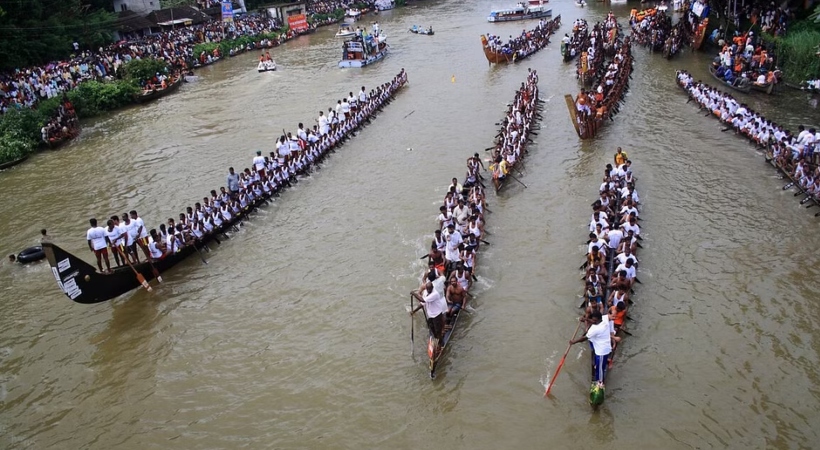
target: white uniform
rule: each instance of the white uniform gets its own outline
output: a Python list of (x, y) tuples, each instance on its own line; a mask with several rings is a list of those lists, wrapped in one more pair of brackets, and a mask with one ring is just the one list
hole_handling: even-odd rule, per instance
[(87, 232), (87, 240), (91, 241), (92, 248), (96, 251), (97, 250), (101, 250), (107, 247), (107, 244), (105, 238), (105, 228), (97, 226), (90, 228)]
[(127, 235), (126, 246), (130, 246), (135, 243), (136, 238), (137, 240), (138, 234), (137, 232), (138, 228), (136, 222), (132, 220), (128, 224), (124, 224), (125, 226)]
[(119, 228), (115, 226), (109, 232), (108, 228), (105, 228), (105, 235), (110, 242), (112, 247), (116, 247), (122, 243), (121, 232)]
[(263, 170), (265, 167), (265, 159), (262, 155), (258, 155), (253, 158), (253, 162), (255, 169), (257, 172)]
[(603, 315), (601, 323), (592, 325), (587, 331), (586, 336), (591, 343), (592, 343), (595, 354), (599, 356), (604, 356), (610, 354), (612, 350), (611, 343), (611, 329), (608, 315)]
[(136, 228), (138, 231), (138, 235), (137, 237), (141, 239), (143, 238), (147, 238), (149, 236), (148, 232), (145, 227), (143, 219), (141, 217), (137, 217), (137, 219), (132, 219), (132, 222), (136, 224)]
[(425, 309), (428, 317), (433, 318), (437, 317), (447, 309), (447, 304), (445, 298), (434, 288), (431, 293), (427, 293), (425, 289), (423, 298), (425, 302)]

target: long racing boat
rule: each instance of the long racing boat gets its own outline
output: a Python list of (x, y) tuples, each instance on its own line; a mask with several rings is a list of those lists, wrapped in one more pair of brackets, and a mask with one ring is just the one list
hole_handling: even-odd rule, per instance
[[(484, 195), (485, 186), (479, 169), (484, 166), (476, 152), (468, 161), (468, 175), (460, 186), (457, 182), (451, 185), (440, 209), (439, 222), (440, 226), (432, 243), (428, 259), (428, 268), (423, 274), (421, 288), (410, 292), (411, 336), (411, 349), (413, 351), (415, 314), (419, 309), (423, 311), (428, 330), (427, 347), (429, 374), (434, 379), (443, 355), (453, 337), (463, 309), (470, 310), (466, 300), (474, 298), (468, 291), (475, 277), (477, 260), (474, 251), (479, 249), (481, 244), (490, 245), (482, 239), (485, 212)], [(522, 144), (526, 144), (530, 123), (536, 118), (539, 105), (537, 86), (538, 77), (535, 71), (531, 71), (524, 86), (518, 90), (508, 113), (513, 121), (503, 127), (500, 133), (500, 158), (506, 158), (508, 150), (520, 156)], [(441, 312), (442, 301), (446, 301), (445, 312)], [(428, 282), (432, 285), (430, 291), (425, 290)], [(462, 298), (462, 304), (457, 301), (453, 296)], [(467, 292), (462, 295), (457, 286)], [(414, 307), (414, 301), (418, 301), (420, 306)], [(493, 179), (495, 186), (499, 180)], [(453, 293), (448, 288), (452, 284)], [(519, 124), (522, 132), (518, 132)]]
[(497, 64), (514, 62), (518, 62), (528, 57), (542, 49), (549, 44), (549, 38), (560, 26), (561, 17), (559, 14), (555, 19), (548, 21), (543, 29), (540, 25), (526, 32), (526, 44), (514, 49), (507, 45), (498, 50), (491, 47), (487, 37), (481, 34), (481, 40), (483, 49), (485, 56), (490, 64)]
[[(94, 267), (68, 251), (54, 244), (44, 243), (43, 249), (59, 288), (74, 302), (85, 304), (92, 304), (107, 301), (141, 286), (149, 288), (147, 283), (197, 252), (205, 260), (201, 250), (212, 241), (220, 242), (217, 237), (234, 228), (254, 210), (279, 192), (279, 187), (266, 193), (261, 193), (238, 213), (215, 229), (190, 245), (184, 245), (177, 252), (164, 254), (162, 258), (114, 268), (110, 273), (100, 273)], [(307, 144), (306, 148), (320, 154), (314, 162), (319, 162), (336, 148), (340, 147), (356, 130), (370, 122), (369, 118), (389, 103), (395, 94), (406, 82), (406, 74), (403, 70), (390, 83), (386, 83), (387, 89), (378, 88), (368, 104), (365, 111), (370, 113), (361, 116), (353, 115), (354, 120), (346, 132), (338, 131), (338, 138), (334, 137), (323, 147), (313, 147)], [(307, 164), (302, 173), (306, 173), (311, 168), (311, 164)]]
[(604, 88), (604, 83), (600, 81), (599, 87), (585, 92), (583, 89), (576, 99), (570, 94), (564, 95), (572, 123), (578, 135), (582, 139), (594, 138), (602, 127), (617, 114), (628, 90), (628, 84), (633, 68), (633, 58), (630, 45), (629, 38), (626, 38), (619, 52), (620, 60), (617, 64), (617, 68), (612, 85)]
[(637, 222), (640, 218), (638, 207), (640, 203), (635, 188), (636, 179), (632, 177), (631, 162), (626, 159), (626, 153), (618, 152), (615, 156), (615, 163), (607, 167), (610, 175), (603, 185), (605, 189), (599, 192), (600, 198), (593, 203), (593, 214), (590, 224), (590, 239), (587, 243), (587, 256), (580, 269), (584, 269), (584, 300), (581, 306), (585, 308), (585, 315), (580, 319), (589, 325), (584, 335), (590, 335), (590, 330), (596, 326), (593, 315), (600, 313), (602, 326), (608, 328), (605, 333), (607, 340), (613, 331), (616, 337), (610, 341), (611, 350), (607, 356), (596, 356), (596, 346), (590, 341), (591, 359), (591, 383), (588, 398), (590, 405), (597, 407), (604, 402), (608, 371), (613, 367), (619, 343), (625, 335), (632, 335), (626, 328), (627, 314), (636, 283), (640, 283), (637, 277), (638, 260), (636, 255), (641, 241), (640, 228)]

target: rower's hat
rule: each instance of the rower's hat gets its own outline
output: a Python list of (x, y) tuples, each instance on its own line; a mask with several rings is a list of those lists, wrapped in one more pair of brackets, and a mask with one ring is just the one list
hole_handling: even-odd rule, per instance
[(448, 224), (448, 228), (454, 228), (454, 224), (453, 223), (449, 223), (451, 224)]
[(258, 150), (256, 151), (257, 155), (261, 155), (261, 150)]

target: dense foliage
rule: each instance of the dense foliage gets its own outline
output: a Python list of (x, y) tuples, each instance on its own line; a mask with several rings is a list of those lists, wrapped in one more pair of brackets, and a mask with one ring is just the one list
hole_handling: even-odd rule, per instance
[[(218, 43), (216, 42), (209, 42), (195, 45), (193, 52), (195, 57), (198, 57), (203, 51), (207, 54), (212, 54), (214, 49), (219, 48), (220, 53), (224, 56), (228, 55), (231, 49), (239, 48), (243, 48), (251, 43), (257, 43), (264, 39), (275, 40), (279, 38), (280, 33), (262, 33), (256, 36), (243, 36), (236, 39), (227, 39)], [(287, 31), (284, 29), (283, 33)]]
[(169, 65), (165, 61), (151, 58), (145, 58), (143, 59), (135, 59), (125, 64), (122, 69), (126, 78), (134, 82), (139, 83), (149, 80), (157, 74), (168, 74)]
[(101, 0), (29, 0), (21, 1), (0, 1), (0, 70), (12, 69), (64, 58), (73, 51), (73, 43), (77, 42), (82, 48), (96, 48), (111, 42), (111, 33), (116, 23), (116, 16), (112, 13), (104, 10), (102, 6), (107, 6), (112, 2)]
[(39, 134), (40, 122), (40, 117), (38, 112), (28, 109), (24, 109), (17, 111), (11, 111), (3, 115), (0, 119), (0, 163), (3, 163), (19, 159), (30, 154), (36, 146)]
[(775, 53), (778, 59), (777, 63), (782, 70), (785, 79), (796, 84), (808, 80), (820, 77), (820, 58), (817, 54), (820, 41), (820, 26), (810, 20), (794, 23), (785, 36), (773, 38), (763, 35), (768, 40), (773, 41), (776, 49)]
[(128, 81), (101, 82), (93, 81), (83, 83), (68, 93), (69, 100), (72, 102), (76, 110), (78, 117), (83, 118), (92, 117), (107, 111), (113, 110), (130, 104), (134, 102), (134, 96), (140, 92), (140, 88)]

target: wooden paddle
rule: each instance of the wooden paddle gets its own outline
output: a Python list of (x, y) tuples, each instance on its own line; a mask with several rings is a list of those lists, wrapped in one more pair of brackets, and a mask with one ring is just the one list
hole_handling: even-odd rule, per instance
[(135, 274), (138, 281), (147, 291), (151, 292), (152, 288), (145, 279), (143, 275), (136, 270), (128, 258), (126, 254), (122, 253), (122, 255), (128, 265), (132, 270)]
[(516, 181), (524, 186), (524, 188), (528, 188), (526, 184), (525, 184), (513, 175), (510, 173), (506, 174)]
[(192, 244), (199, 254), (203, 263), (207, 265), (208, 265), (208, 263), (205, 258), (200, 248), (196, 246), (196, 242), (195, 242)]
[(547, 387), (545, 392), (544, 397), (548, 396), (559, 374), (561, 369), (565, 362), (566, 357), (571, 349), (572, 340), (574, 340), (578, 330), (580, 327), (582, 322), (579, 320), (576, 328), (564, 354), (557, 368), (555, 373)]
[(413, 296), (411, 293), (410, 300), (410, 309), (411, 331), (411, 357), (414, 353), (414, 321), (413, 300)]

